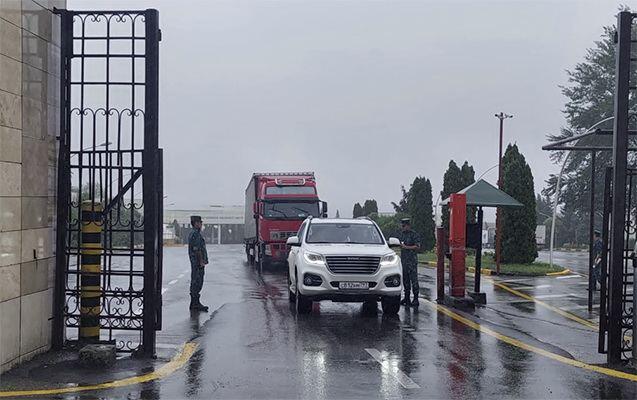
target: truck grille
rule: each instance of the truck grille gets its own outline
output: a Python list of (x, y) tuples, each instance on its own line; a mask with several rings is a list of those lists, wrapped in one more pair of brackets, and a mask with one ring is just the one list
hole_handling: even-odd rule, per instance
[(271, 231), (270, 234), (270, 239), (273, 240), (286, 240), (290, 237), (298, 235), (296, 231)]
[(373, 274), (379, 269), (380, 257), (364, 256), (326, 256), (327, 265), (329, 270), (333, 273), (340, 274)]

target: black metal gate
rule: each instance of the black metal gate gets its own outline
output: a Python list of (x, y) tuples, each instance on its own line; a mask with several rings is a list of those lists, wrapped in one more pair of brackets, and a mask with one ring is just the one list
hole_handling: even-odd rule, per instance
[[(613, 264), (609, 257), (610, 253), (607, 247), (603, 249), (601, 267), (600, 312), (600, 327), (599, 352), (611, 354), (618, 359), (611, 362), (631, 359), (634, 322), (634, 268), (635, 258), (634, 249), (635, 237), (637, 233), (637, 168), (628, 168), (626, 175), (626, 212), (624, 216), (625, 225), (621, 239), (624, 246), (619, 263), (615, 260), (614, 268), (608, 269)], [(609, 221), (612, 220), (612, 213), (614, 200), (612, 193), (613, 169), (609, 167), (606, 173), (604, 191), (604, 216), (602, 233), (603, 243), (609, 243), (610, 233)], [(611, 335), (619, 336), (612, 339)]]
[[(54, 347), (62, 347), (65, 341), (79, 339), (79, 328), (93, 320), (99, 340), (115, 342), (119, 351), (132, 351), (152, 355), (155, 350), (155, 331), (161, 329), (162, 218), (162, 155), (158, 145), (158, 55), (160, 36), (157, 10), (148, 9), (141, 11), (81, 11), (59, 10), (61, 19), (61, 109), (58, 165), (57, 246), (53, 341)], [(95, 217), (90, 233), (87, 227), (87, 215)], [(91, 318), (85, 310), (91, 308), (99, 314)], [(93, 263), (94, 270), (88, 273), (87, 264)], [(88, 293), (98, 294), (89, 298)], [(87, 287), (97, 288), (91, 292)], [(85, 244), (92, 241), (93, 247)]]

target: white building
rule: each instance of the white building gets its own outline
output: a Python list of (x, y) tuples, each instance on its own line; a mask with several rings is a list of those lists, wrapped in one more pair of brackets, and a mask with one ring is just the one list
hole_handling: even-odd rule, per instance
[[(164, 226), (170, 226), (173, 235), (179, 237), (183, 243), (191, 230), (190, 217), (193, 215), (201, 216), (204, 227), (204, 236), (208, 242), (220, 244), (223, 243), (242, 243), (243, 239), (244, 211), (244, 205), (216, 205), (205, 209), (165, 209), (163, 218)], [(174, 225), (174, 221), (177, 221), (179, 228), (177, 232), (173, 229)]]

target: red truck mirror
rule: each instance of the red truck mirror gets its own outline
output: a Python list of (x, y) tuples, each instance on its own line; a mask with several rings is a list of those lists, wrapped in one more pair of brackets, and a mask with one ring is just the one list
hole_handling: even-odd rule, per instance
[(258, 202), (254, 202), (253, 205), (253, 216), (256, 218), (258, 216), (259, 206)]

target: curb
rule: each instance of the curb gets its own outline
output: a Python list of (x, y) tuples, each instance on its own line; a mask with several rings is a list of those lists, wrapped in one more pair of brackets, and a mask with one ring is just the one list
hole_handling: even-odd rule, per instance
[(562, 271), (557, 272), (547, 273), (546, 276), (555, 276), (566, 275), (571, 274), (571, 273), (570, 269), (567, 268)]
[[(495, 275), (497, 274), (493, 271), (489, 269), (481, 269), (481, 275), (492, 276), (490, 275)], [(475, 274), (476, 270), (475, 271), (475, 267), (467, 267), (467, 271), (468, 271)]]
[[(567, 268), (562, 271), (548, 273), (541, 275), (510, 275), (501, 273), (500, 276), (518, 276), (541, 277), (549, 277), (567, 275), (572, 274), (572, 271)], [(497, 276), (498, 274), (494, 271), (489, 269), (483, 268), (481, 271), (481, 275), (492, 276)], [(418, 263), (426, 268), (436, 269), (436, 265), (432, 262), (425, 261)], [(471, 273), (475, 274), (475, 267), (467, 267), (466, 270)]]

